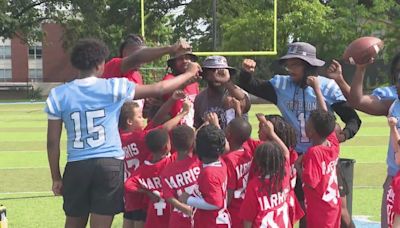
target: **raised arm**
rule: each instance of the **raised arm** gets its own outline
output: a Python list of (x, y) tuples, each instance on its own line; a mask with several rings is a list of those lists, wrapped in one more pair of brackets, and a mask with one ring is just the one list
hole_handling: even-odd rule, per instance
[(388, 117), (388, 122), (390, 129), (390, 133), (391, 141), (394, 151), (395, 157), (395, 161), (397, 165), (400, 165), (400, 154), (399, 156), (400, 148), (400, 144), (399, 146), (400, 139), (400, 135), (397, 129), (397, 119), (394, 117)]
[(134, 99), (140, 99), (150, 97), (160, 97), (163, 95), (170, 93), (179, 88), (181, 85), (190, 80), (193, 80), (199, 78), (199, 73), (202, 69), (198, 63), (189, 63), (186, 72), (173, 78), (169, 80), (164, 80), (153, 84), (147, 85), (136, 85)]
[(249, 59), (245, 59), (242, 64), (242, 69), (239, 76), (238, 86), (240, 87), (249, 93), (261, 98), (265, 99), (275, 104), (277, 104), (277, 96), (275, 90), (270, 82), (268, 82), (264, 80), (257, 79), (252, 76), (255, 70), (256, 62), (253, 60)]
[(324, 110), (324, 111), (328, 111), (326, 103), (321, 91), (320, 86), (320, 85), (318, 77), (312, 76), (308, 76), (307, 79), (307, 83), (314, 91), (316, 95), (317, 102), (318, 108)]
[(226, 88), (227, 88), (230, 95), (237, 100), (240, 101), (240, 105), (241, 113), (247, 113), (250, 109), (251, 103), (249, 98), (240, 87), (236, 86), (232, 81), (230, 81), (226, 84)]
[(255, 115), (257, 116), (257, 118), (262, 125), (262, 127), (260, 130), (264, 131), (266, 135), (269, 139), (278, 143), (282, 150), (282, 152), (287, 161), (290, 159), (289, 151), (285, 144), (284, 143), (276, 134), (274, 130), (274, 127), (272, 123), (266, 119), (264, 114), (259, 113)]
[(183, 118), (189, 113), (191, 102), (187, 100), (183, 103), (182, 111), (176, 115), (176, 116), (167, 121), (163, 124), (163, 128), (168, 131), (171, 131), (174, 127), (178, 125)]
[(163, 47), (147, 48), (147, 47), (139, 49), (134, 52), (130, 55), (124, 58), (123, 59), (121, 65), (121, 72), (126, 72), (132, 69), (136, 68), (142, 64), (155, 60), (163, 56), (163, 55), (170, 54), (180, 51), (185, 50), (191, 50), (191, 46), (185, 41), (183, 40), (179, 40), (173, 45), (171, 45)]
[(363, 83), (367, 65), (357, 65), (354, 77), (351, 86), (350, 95), (348, 100), (351, 105), (358, 110), (362, 111), (368, 114), (375, 115), (387, 115), (389, 109), (392, 102), (391, 100), (380, 100), (372, 95), (363, 95)]
[(362, 122), (354, 108), (350, 106), (347, 102), (343, 101), (339, 102), (338, 102), (331, 105), (332, 109), (337, 113), (341, 120), (345, 123), (345, 127), (343, 129), (341, 133), (338, 137), (339, 142), (343, 142), (351, 138), (353, 138), (358, 131), (362, 123)]
[(342, 68), (341, 65), (338, 61), (334, 60), (332, 60), (332, 64), (328, 67), (327, 72), (327, 76), (332, 79), (337, 83), (339, 87), (346, 99), (349, 99), (350, 94), (350, 90), (351, 88), (348, 84), (344, 79), (342, 72)]
[(168, 116), (171, 109), (176, 102), (181, 99), (185, 99), (186, 95), (185, 95), (184, 91), (180, 90), (176, 90), (168, 99), (165, 103), (163, 103), (156, 113), (152, 119), (152, 121), (156, 126), (160, 125), (165, 118), (164, 118), (167, 114)]

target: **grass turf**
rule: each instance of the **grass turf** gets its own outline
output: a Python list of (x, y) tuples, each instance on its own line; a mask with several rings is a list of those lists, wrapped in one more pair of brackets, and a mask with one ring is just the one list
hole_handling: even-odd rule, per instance
[[(1, 104), (0, 110), (0, 203), (7, 207), (7, 213), (10, 227), (62, 227), (65, 219), (62, 207), (62, 198), (52, 196), (51, 189), (51, 182), (46, 153), (46, 131), (47, 123), (46, 116), (43, 112), (44, 104)], [(385, 161), (389, 133), (385, 118), (368, 116), (360, 113), (363, 124), (357, 136), (353, 139), (341, 145), (341, 157), (356, 159), (354, 178), (353, 205), (353, 215), (361, 215), (370, 216), (371, 220), (379, 221), (380, 215), (380, 205), (382, 191), (381, 187), (386, 175), (386, 168)], [(257, 137), (258, 124), (255, 118), (255, 113), (274, 114), (280, 113), (273, 105), (253, 105), (249, 115), (253, 128), (252, 136)], [(62, 152), (60, 165), (64, 166), (66, 160), (65, 147), (65, 134), (63, 134)], [(113, 227), (122, 227), (122, 216), (118, 215), (114, 220)]]

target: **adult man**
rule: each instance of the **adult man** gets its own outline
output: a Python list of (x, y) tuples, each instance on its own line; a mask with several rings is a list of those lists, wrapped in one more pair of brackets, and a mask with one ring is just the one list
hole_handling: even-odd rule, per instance
[(203, 72), (203, 79), (206, 80), (208, 86), (196, 98), (194, 104), (195, 113), (194, 126), (197, 128), (204, 123), (204, 117), (209, 113), (215, 112), (218, 117), (220, 126), (223, 130), (227, 126), (228, 122), (235, 117), (236, 113), (229, 107), (224, 107), (224, 99), (230, 97), (240, 102), (240, 112), (244, 114), (248, 112), (250, 108), (250, 100), (246, 93), (231, 82), (231, 76), (236, 73), (236, 69), (229, 66), (225, 57), (221, 56), (210, 56), (205, 59), (202, 66)]

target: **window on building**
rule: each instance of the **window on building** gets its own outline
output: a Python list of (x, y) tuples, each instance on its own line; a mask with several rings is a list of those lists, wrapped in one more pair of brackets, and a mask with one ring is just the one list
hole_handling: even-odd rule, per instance
[(10, 69), (0, 69), (0, 81), (11, 81), (12, 79), (12, 70)]
[(0, 59), (11, 59), (11, 46), (7, 45), (0, 45)]
[(42, 59), (42, 46), (30, 46), (29, 49), (29, 59)]
[(41, 81), (43, 77), (43, 73), (42, 69), (29, 69), (29, 79), (36, 81)]

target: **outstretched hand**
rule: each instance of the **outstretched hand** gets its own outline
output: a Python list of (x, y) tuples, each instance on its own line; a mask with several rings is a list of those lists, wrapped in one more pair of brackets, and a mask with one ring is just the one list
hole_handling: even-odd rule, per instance
[(261, 128), (260, 130), (264, 131), (265, 135), (269, 138), (271, 138), (272, 135), (275, 134), (274, 129), (274, 127), (271, 121), (267, 120), (266, 119), (264, 115), (264, 114), (259, 113), (255, 115), (261, 124)]
[(342, 67), (340, 63), (338, 61), (334, 60), (332, 60), (332, 62), (330, 66), (328, 67), (327, 72), (327, 76), (332, 79), (336, 81), (344, 79), (343, 78), (342, 71)]
[(191, 45), (184, 39), (179, 39), (175, 44), (171, 46), (171, 50), (170, 54), (172, 54), (172, 55), (176, 53), (187, 51), (191, 51), (192, 49)]

